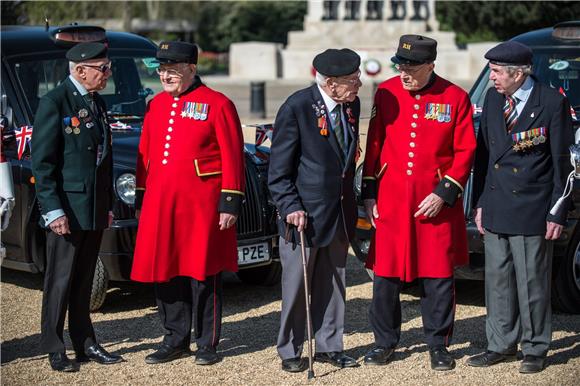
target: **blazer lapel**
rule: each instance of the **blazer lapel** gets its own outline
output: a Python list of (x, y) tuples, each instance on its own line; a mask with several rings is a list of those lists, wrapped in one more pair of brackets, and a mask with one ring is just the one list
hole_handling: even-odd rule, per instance
[(347, 130), (349, 137), (349, 147), (346, 158), (345, 165), (345, 170), (352, 161), (356, 152), (357, 146), (356, 129), (355, 124), (349, 123), (349, 115), (347, 112), (350, 108), (352, 113), (352, 107), (350, 103), (345, 103), (343, 106), (343, 113), (346, 118), (346, 122), (348, 130)]
[(72, 82), (68, 77), (65, 81), (67, 84), (69, 91), (72, 95), (71, 100), (72, 101), (71, 105), (73, 109), (72, 115), (77, 117), (79, 120), (84, 121), (84, 118), (79, 117), (79, 112), (83, 109), (87, 111), (92, 120), (90, 121), (95, 124), (90, 129), (86, 128), (83, 130), (88, 130), (90, 134), (94, 141), (98, 143), (100, 138), (99, 130), (101, 129), (101, 119), (93, 111), (91, 107), (80, 93)]
[[(313, 99), (313, 104), (317, 106), (318, 102), (323, 103), (325, 112), (328, 126), (328, 135), (326, 138), (329, 144), (332, 148), (337, 156), (342, 162), (343, 158), (342, 151), (335, 136), (330, 123), (330, 113), (324, 103), (322, 96), (319, 91), (316, 84), (311, 87)], [(318, 129), (318, 122), (316, 122), (316, 126)], [(318, 119), (318, 117), (315, 118)]]

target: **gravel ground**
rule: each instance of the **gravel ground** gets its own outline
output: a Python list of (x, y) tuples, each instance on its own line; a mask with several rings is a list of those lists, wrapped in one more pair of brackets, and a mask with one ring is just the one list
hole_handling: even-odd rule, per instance
[[(339, 370), (327, 364), (315, 364), (316, 380), (307, 382), (306, 373), (292, 374), (282, 372), (275, 347), (280, 308), (280, 287), (251, 287), (241, 284), (233, 276), (226, 281), (223, 329), (219, 352), (224, 360), (210, 367), (195, 366), (192, 357), (161, 365), (146, 365), (143, 358), (154, 350), (164, 333), (156, 313), (151, 286), (115, 282), (109, 292), (107, 302), (101, 311), (93, 314), (93, 321), (99, 342), (110, 351), (123, 355), (127, 362), (110, 366), (101, 366), (91, 363), (82, 365), (79, 373), (63, 374), (52, 371), (45, 356), (38, 351), (42, 280), (40, 276), (2, 269), (1, 288), (1, 383), (9, 385), (89, 384), (126, 385), (156, 384), (179, 385), (215, 384), (238, 385), (363, 384), (422, 384), (426, 385), (519, 384), (563, 385), (577, 384), (580, 373), (580, 317), (555, 313), (553, 341), (546, 370), (539, 374), (523, 375), (518, 373), (519, 362), (500, 364), (488, 369), (470, 368), (465, 363), (467, 357), (482, 351), (486, 345), (484, 328), (485, 314), (482, 282), (458, 282), (457, 287), (458, 300), (454, 341), (450, 349), (457, 360), (457, 369), (447, 372), (435, 372), (430, 369), (428, 350), (423, 341), (418, 297), (408, 293), (402, 296), (403, 316), (402, 339), (391, 364), (381, 367), (363, 367)], [(373, 346), (373, 336), (368, 324), (367, 312), (370, 302), (372, 285), (360, 263), (351, 255), (348, 266), (347, 311), (344, 341), (346, 352), (362, 361), (362, 355)]]

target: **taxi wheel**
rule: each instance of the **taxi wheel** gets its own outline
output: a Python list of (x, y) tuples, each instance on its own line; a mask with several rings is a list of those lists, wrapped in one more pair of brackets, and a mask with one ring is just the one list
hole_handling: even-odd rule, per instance
[(90, 302), (90, 311), (92, 312), (96, 311), (104, 304), (107, 293), (109, 277), (107, 272), (102, 261), (98, 258), (93, 281)]
[(565, 256), (554, 258), (552, 284), (552, 302), (554, 309), (567, 313), (574, 314), (580, 314), (580, 232), (576, 232), (571, 242), (568, 246), (568, 250)]
[(238, 278), (244, 283), (249, 285), (272, 286), (278, 284), (281, 280), (282, 268), (280, 262), (274, 260), (271, 264), (254, 268), (240, 269), (237, 273)]

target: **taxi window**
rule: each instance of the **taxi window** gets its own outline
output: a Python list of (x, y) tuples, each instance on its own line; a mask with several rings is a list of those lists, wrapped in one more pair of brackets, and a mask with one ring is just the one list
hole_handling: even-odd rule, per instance
[[(122, 58), (111, 58), (113, 75), (109, 78), (106, 88), (99, 92), (107, 104), (109, 111), (121, 114), (140, 116), (144, 115), (147, 99), (154, 92), (145, 88), (143, 81), (150, 82), (142, 78), (154, 76), (154, 69), (148, 68), (143, 64), (143, 58), (126, 57)], [(35, 114), (40, 98), (63, 82), (69, 76), (69, 63), (65, 58), (60, 58), (32, 61), (28, 57), (26, 61), (13, 60), (10, 64), (18, 81), (32, 114)]]

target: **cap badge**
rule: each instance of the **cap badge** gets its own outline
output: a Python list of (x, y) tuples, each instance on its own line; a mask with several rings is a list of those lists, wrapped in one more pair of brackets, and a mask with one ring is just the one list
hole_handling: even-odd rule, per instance
[(86, 118), (88, 116), (88, 112), (87, 110), (83, 108), (84, 109), (79, 110), (78, 114), (80, 118)]
[(170, 47), (169, 46), (168, 44), (162, 44), (160, 48), (160, 49), (165, 50), (166, 50)]
[(402, 48), (404, 49), (411, 50), (411, 44), (407, 43), (403, 43)]

